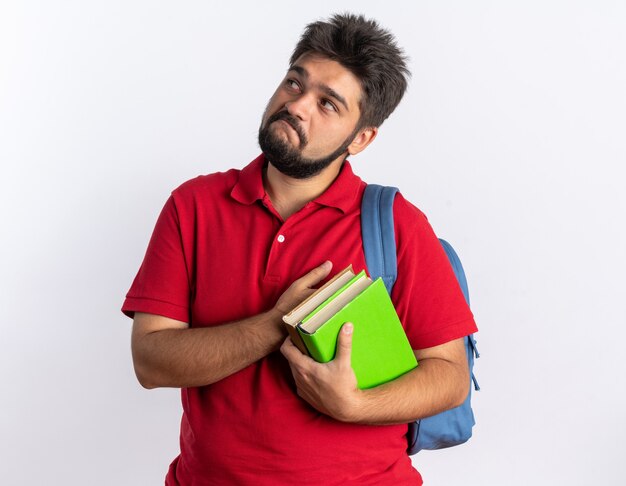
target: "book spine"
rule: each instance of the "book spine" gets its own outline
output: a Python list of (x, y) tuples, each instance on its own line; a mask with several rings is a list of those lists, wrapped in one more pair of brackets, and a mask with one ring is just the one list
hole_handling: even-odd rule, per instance
[(296, 328), (290, 325), (286, 325), (290, 338), (293, 343), (302, 353), (306, 355), (310, 355), (310, 354), (304, 342), (302, 337), (299, 332)]
[[(310, 356), (318, 362), (321, 363), (329, 362), (334, 358), (337, 339), (342, 323), (335, 323), (328, 326), (322, 331), (319, 330), (314, 333), (309, 333), (301, 328), (299, 324), (297, 327), (297, 331), (299, 334), (302, 341), (306, 347)], [(332, 336), (329, 335), (334, 334), (334, 340)]]

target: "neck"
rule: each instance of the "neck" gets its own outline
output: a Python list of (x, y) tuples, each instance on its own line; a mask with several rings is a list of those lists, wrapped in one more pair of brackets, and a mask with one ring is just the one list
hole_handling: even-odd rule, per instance
[(280, 172), (269, 162), (264, 175), (264, 186), (273, 206), (283, 219), (284, 221), (291, 215), (299, 210), (309, 202), (320, 196), (333, 182), (339, 174), (343, 161), (343, 157), (331, 164), (318, 174), (308, 179), (296, 179), (285, 175)]

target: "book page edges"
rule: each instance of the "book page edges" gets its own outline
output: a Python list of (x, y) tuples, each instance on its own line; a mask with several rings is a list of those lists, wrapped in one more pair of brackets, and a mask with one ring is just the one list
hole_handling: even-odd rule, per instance
[[(290, 327), (294, 327), (307, 315), (323, 302), (339, 288), (354, 277), (352, 265), (349, 265), (316, 291), (283, 317), (283, 321)], [(351, 274), (348, 276), (345, 274)]]
[[(352, 287), (356, 285), (362, 285), (362, 279), (367, 277), (364, 270), (355, 275), (341, 286), (336, 289), (335, 291), (303, 318), (301, 319), (300, 324), (304, 325), (312, 319), (318, 319), (317, 314), (325, 310), (329, 306), (332, 308), (336, 308), (336, 302), (347, 302), (350, 297), (354, 297), (358, 293)], [(306, 326), (304, 328), (309, 331), (312, 329)], [(313, 327), (315, 330), (319, 325)], [(324, 320), (328, 320), (327, 316)]]
[(373, 283), (362, 271), (358, 276), (324, 303), (322, 308), (317, 308), (314, 314), (312, 314), (310, 319), (303, 320), (297, 327), (303, 331), (310, 334), (314, 333), (336, 314), (340, 312), (345, 307), (350, 304)]

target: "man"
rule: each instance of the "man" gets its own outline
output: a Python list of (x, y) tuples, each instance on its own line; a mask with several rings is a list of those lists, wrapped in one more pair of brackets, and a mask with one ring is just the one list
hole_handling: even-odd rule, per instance
[(374, 22), (352, 15), (336, 15), (328, 21), (308, 25), (290, 60), (289, 70), (265, 109), (258, 134), (262, 154), (243, 169), (197, 177), (173, 191), (158, 220), (143, 263), (124, 303), (123, 311), (134, 319), (132, 338), (133, 361), (139, 381), (145, 388), (178, 387), (182, 389), (181, 453), (171, 464), (165, 484), (263, 484), (422, 484), (405, 451), (407, 422), (459, 405), (468, 393), (469, 378), (462, 337), (477, 330), (441, 247), (422, 213), (398, 194), (394, 207), (399, 272), (392, 298), (420, 365), (400, 378), (370, 390), (359, 390), (350, 364), (351, 332), (358, 322), (345, 324), (340, 334), (336, 359), (320, 365), (301, 353), (288, 338), (280, 319), (335, 273), (351, 263), (357, 271), (366, 267), (360, 236), (360, 203), (365, 184), (354, 174), (346, 157), (361, 152), (375, 139), (379, 127), (402, 99), (408, 74), (404, 57), (391, 35)]

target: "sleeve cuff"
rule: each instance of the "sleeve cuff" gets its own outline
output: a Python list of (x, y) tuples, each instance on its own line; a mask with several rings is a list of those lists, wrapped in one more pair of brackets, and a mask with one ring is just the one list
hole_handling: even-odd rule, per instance
[(477, 327), (473, 318), (470, 318), (453, 324), (441, 329), (431, 332), (414, 336), (410, 341), (414, 349), (424, 349), (440, 345), (466, 336), (474, 333), (478, 331)]
[(133, 318), (135, 313), (136, 312), (140, 312), (159, 315), (183, 322), (189, 323), (189, 310), (187, 307), (181, 306), (167, 302), (152, 299), (137, 297), (127, 297), (125, 300), (121, 310), (128, 317)]

